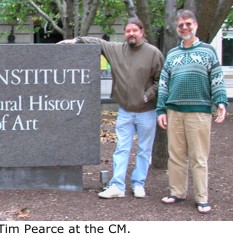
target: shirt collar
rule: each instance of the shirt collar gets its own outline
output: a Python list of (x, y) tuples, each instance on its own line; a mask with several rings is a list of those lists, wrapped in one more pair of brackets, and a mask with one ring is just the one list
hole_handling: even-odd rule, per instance
[[(198, 37), (197, 36), (195, 40), (191, 46), (192, 47), (197, 45), (200, 41)], [(184, 40), (182, 40), (181, 43), (181, 47), (184, 48), (185, 48), (184, 46), (184, 42), (183, 44)]]

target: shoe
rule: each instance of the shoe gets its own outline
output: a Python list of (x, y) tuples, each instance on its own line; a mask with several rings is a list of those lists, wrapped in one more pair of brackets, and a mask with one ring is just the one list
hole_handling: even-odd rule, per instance
[(184, 201), (186, 199), (182, 198), (179, 198), (173, 195), (172, 195), (165, 197), (160, 201), (164, 204), (172, 204)]
[(144, 187), (142, 186), (135, 186), (133, 189), (134, 196), (137, 198), (144, 198), (146, 194), (145, 193)]
[(211, 208), (208, 203), (198, 203), (196, 204), (198, 212), (202, 214), (206, 214), (210, 213), (211, 209)]
[(98, 196), (102, 198), (108, 198), (123, 197), (125, 196), (125, 192), (121, 190), (114, 184), (110, 186), (104, 191), (99, 193), (98, 192)]

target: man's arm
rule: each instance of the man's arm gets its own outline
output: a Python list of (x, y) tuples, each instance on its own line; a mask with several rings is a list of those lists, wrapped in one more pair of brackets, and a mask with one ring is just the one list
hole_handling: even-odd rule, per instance
[(57, 44), (73, 44), (77, 43), (76, 40), (76, 38), (72, 38), (74, 39), (69, 39), (63, 40), (58, 42)]
[(166, 103), (168, 98), (169, 88), (168, 90), (169, 84), (169, 78), (170, 76), (167, 68), (166, 67), (166, 61), (165, 64), (160, 75), (160, 77), (158, 91), (157, 109), (156, 110), (158, 115), (166, 114)]
[(146, 102), (157, 97), (158, 93), (158, 91), (159, 77), (163, 66), (164, 60), (164, 58), (161, 52), (159, 50), (158, 52), (154, 59), (153, 66), (154, 64), (153, 75), (153, 83), (146, 91), (144, 97), (144, 101)]
[(102, 44), (102, 43), (107, 41), (104, 40), (99, 38), (91, 37), (76, 37), (72, 39), (66, 39), (59, 42), (56, 44), (69, 44), (84, 43), (93, 43)]

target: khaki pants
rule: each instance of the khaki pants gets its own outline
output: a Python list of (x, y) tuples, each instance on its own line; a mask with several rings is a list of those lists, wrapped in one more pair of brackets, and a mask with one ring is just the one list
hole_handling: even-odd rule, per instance
[(212, 115), (205, 113), (184, 113), (168, 110), (168, 125), (167, 129), (168, 137), (168, 150), (170, 158), (169, 157), (168, 164), (169, 180), (170, 194), (182, 198), (186, 198), (187, 192), (189, 163), (190, 163), (193, 179), (195, 199), (196, 202), (208, 202), (208, 167), (207, 163), (210, 147), (210, 141), (211, 125)]

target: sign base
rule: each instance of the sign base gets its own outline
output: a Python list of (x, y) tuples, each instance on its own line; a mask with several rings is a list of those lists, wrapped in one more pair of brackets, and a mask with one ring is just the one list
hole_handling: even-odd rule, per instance
[(12, 168), (0, 168), (0, 190), (19, 189), (53, 189), (57, 190), (78, 191), (82, 191), (83, 189), (82, 170), (82, 166), (60, 166), (58, 167), (34, 167)]

